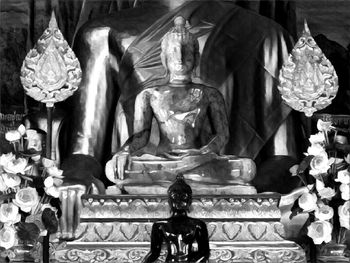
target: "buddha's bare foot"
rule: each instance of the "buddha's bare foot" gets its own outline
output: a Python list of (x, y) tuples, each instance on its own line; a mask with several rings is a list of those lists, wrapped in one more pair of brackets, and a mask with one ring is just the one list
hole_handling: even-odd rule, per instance
[(234, 159), (230, 159), (229, 162), (230, 163), (232, 168), (231, 173), (232, 178), (233, 180), (237, 180), (237, 183), (246, 184), (246, 185), (250, 185), (256, 174), (256, 166), (255, 162), (251, 159), (247, 158), (236, 158)]
[(81, 199), (82, 195), (87, 193), (96, 194), (105, 194), (105, 189), (103, 183), (98, 179), (101, 175), (103, 170), (98, 161), (91, 156), (79, 154), (71, 156), (62, 163), (61, 168), (63, 172), (64, 181), (62, 186), (59, 186), (62, 215), (60, 219), (60, 238), (66, 240), (71, 240), (77, 238), (76, 233), (80, 220), (80, 216), (82, 208), (82, 203)]
[(77, 184), (79, 185), (73, 185), (63, 186), (59, 188), (60, 194), (61, 206), (62, 214), (60, 220), (60, 238), (66, 240), (71, 240), (76, 238), (76, 231), (79, 225), (80, 221), (80, 217), (82, 206), (81, 196), (86, 193), (86, 186)]

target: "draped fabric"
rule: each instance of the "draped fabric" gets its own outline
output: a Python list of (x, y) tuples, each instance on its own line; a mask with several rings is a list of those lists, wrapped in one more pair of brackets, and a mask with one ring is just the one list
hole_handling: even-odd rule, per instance
[[(230, 127), (230, 139), (226, 147), (227, 153), (255, 158), (262, 148), (290, 113), (290, 108), (283, 104), (277, 87), (279, 71), (288, 54), (292, 47), (292, 40), (288, 33), (270, 20), (249, 12), (234, 8), (222, 19), (208, 39), (203, 53), (201, 73), (203, 73), (203, 78), (209, 83), (219, 83), (223, 94), (231, 103), (228, 108), (228, 112)], [(224, 84), (228, 78), (232, 78), (232, 84)]]

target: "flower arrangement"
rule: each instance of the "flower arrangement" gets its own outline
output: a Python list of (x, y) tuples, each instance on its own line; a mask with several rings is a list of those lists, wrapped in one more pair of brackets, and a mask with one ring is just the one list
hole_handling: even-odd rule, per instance
[(318, 133), (310, 136), (309, 141), (311, 145), (307, 148), (306, 158), (298, 165), (293, 166), (290, 171), (293, 175), (299, 177), (306, 187), (306, 191), (300, 195), (293, 205), (291, 216), (292, 217), (301, 212), (309, 213), (309, 218), (307, 224), (307, 235), (313, 240), (314, 244), (319, 244), (333, 242), (339, 244), (345, 243), (345, 232), (350, 229), (350, 160), (350, 148), (346, 136), (339, 133), (346, 134), (350, 132), (346, 129), (334, 127), (331, 122), (326, 122), (318, 119), (317, 125)]
[(39, 241), (41, 236), (45, 236), (49, 237), (56, 233), (58, 228), (59, 198), (59, 193), (57, 188), (62, 182), (62, 171), (58, 169), (54, 161), (41, 156), (42, 148), (42, 141), (41, 134), (35, 130), (27, 129), (21, 124), (17, 130), (8, 131), (5, 135), (6, 140), (13, 146), (13, 152), (3, 153), (0, 158), (0, 247), (7, 250), (20, 244), (29, 245), (35, 244)]

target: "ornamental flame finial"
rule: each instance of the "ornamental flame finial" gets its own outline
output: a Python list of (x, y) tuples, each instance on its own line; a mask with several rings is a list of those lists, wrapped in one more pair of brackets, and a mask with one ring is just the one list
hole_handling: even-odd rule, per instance
[(280, 83), (278, 87), (282, 96), (282, 99), (291, 107), (296, 110), (304, 112), (306, 116), (311, 117), (313, 113), (330, 105), (337, 93), (338, 89), (338, 78), (333, 66), (325, 56), (312, 37), (306, 21), (305, 19), (304, 25), (304, 29), (302, 34), (285, 63), (280, 71), (279, 79)]
[(37, 42), (34, 48), (29, 51), (23, 63), (21, 70), (21, 81), (27, 94), (28, 95), (38, 101), (45, 103), (48, 107), (52, 107), (54, 103), (65, 100), (77, 90), (81, 80), (81, 71), (80, 64), (74, 53), (58, 28), (54, 12), (53, 11), (49, 24), (49, 26), (44, 32)]

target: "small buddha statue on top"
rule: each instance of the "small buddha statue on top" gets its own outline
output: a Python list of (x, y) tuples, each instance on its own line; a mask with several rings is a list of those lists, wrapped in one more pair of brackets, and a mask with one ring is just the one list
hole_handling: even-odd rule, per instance
[(187, 213), (190, 207), (192, 199), (192, 192), (191, 188), (184, 180), (183, 175), (178, 175), (175, 182), (168, 188), (168, 200), (171, 211), (171, 217), (162, 221), (158, 221), (153, 224), (151, 235), (151, 249), (142, 262), (147, 263), (155, 262), (158, 258), (160, 254), (163, 241), (166, 244), (167, 252), (166, 262), (187, 263), (207, 262), (210, 254), (208, 234), (206, 224), (201, 220), (188, 217)]
[[(161, 61), (170, 78), (167, 84), (145, 89), (138, 94), (135, 101), (134, 126), (134, 133), (106, 165), (106, 174), (109, 179), (123, 189), (132, 194), (146, 194), (150, 192), (158, 194), (164, 194), (176, 175), (181, 172), (197, 194), (254, 194), (256, 189), (248, 184), (255, 176), (255, 164), (251, 159), (220, 155), (220, 152), (227, 142), (229, 134), (228, 127), (228, 120), (223, 96), (217, 89), (200, 84), (193, 83), (191, 77), (199, 58), (198, 41), (189, 31), (186, 27), (186, 22), (183, 17), (179, 16), (174, 19), (175, 26), (163, 37), (161, 44)], [(156, 152), (151, 154), (144, 151), (150, 139), (153, 118), (155, 119), (159, 129), (159, 142)], [(243, 188), (239, 186), (247, 186)]]

